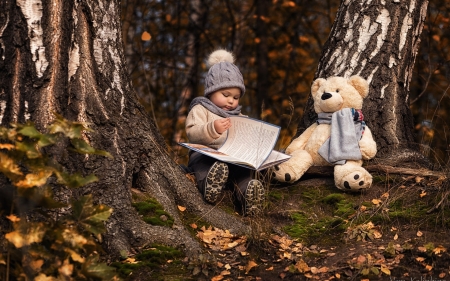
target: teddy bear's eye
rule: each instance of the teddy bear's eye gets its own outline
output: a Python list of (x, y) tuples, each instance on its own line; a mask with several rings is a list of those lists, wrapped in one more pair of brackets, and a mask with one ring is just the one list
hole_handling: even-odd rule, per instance
[(336, 92), (339, 93), (339, 89), (336, 89)]

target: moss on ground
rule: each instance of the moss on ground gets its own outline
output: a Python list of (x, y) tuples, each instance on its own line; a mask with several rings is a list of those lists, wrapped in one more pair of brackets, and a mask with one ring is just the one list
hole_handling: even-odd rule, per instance
[(146, 200), (133, 203), (132, 205), (138, 212), (142, 217), (145, 222), (152, 225), (167, 226), (171, 227), (174, 222), (173, 218), (166, 212), (164, 210), (161, 204), (158, 203), (155, 199), (151, 198), (144, 199)]
[(127, 280), (134, 280), (135, 276), (136, 276), (143, 272), (147, 275), (148, 279), (146, 280), (168, 280), (167, 273), (169, 271), (171, 276), (178, 276), (182, 279), (170, 279), (173, 280), (185, 280), (182, 276), (190, 275), (189, 271), (183, 264), (181, 260), (185, 255), (179, 250), (171, 247), (155, 244), (154, 244), (135, 256), (133, 260), (128, 259), (123, 262), (115, 262), (110, 265), (116, 267), (121, 277)]

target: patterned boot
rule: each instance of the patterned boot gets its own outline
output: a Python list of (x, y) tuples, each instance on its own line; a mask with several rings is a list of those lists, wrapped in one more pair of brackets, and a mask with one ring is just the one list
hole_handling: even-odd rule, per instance
[(262, 184), (259, 180), (254, 179), (249, 182), (245, 193), (244, 208), (244, 215), (253, 216), (261, 212), (263, 208), (263, 204), (265, 199), (265, 190)]
[(226, 183), (228, 178), (229, 173), (228, 166), (222, 162), (216, 161), (210, 168), (206, 177), (204, 189), (204, 197), (207, 202), (213, 204), (218, 200), (222, 190)]

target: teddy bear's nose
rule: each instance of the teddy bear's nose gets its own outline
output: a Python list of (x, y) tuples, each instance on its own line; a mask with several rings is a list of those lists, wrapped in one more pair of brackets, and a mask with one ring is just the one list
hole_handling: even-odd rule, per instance
[(332, 97), (332, 94), (328, 93), (324, 93), (321, 97), (322, 100), (324, 100), (328, 99)]

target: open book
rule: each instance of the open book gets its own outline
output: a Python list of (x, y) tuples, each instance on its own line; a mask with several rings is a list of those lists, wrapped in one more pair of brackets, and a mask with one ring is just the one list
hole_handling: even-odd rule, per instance
[(290, 156), (280, 152), (273, 150), (280, 133), (280, 127), (260, 120), (242, 116), (232, 116), (230, 118), (232, 125), (227, 132), (227, 138), (223, 145), (217, 150), (201, 144), (185, 143), (178, 143), (181, 145), (190, 149), (224, 162), (235, 164), (259, 171), (288, 160)]

